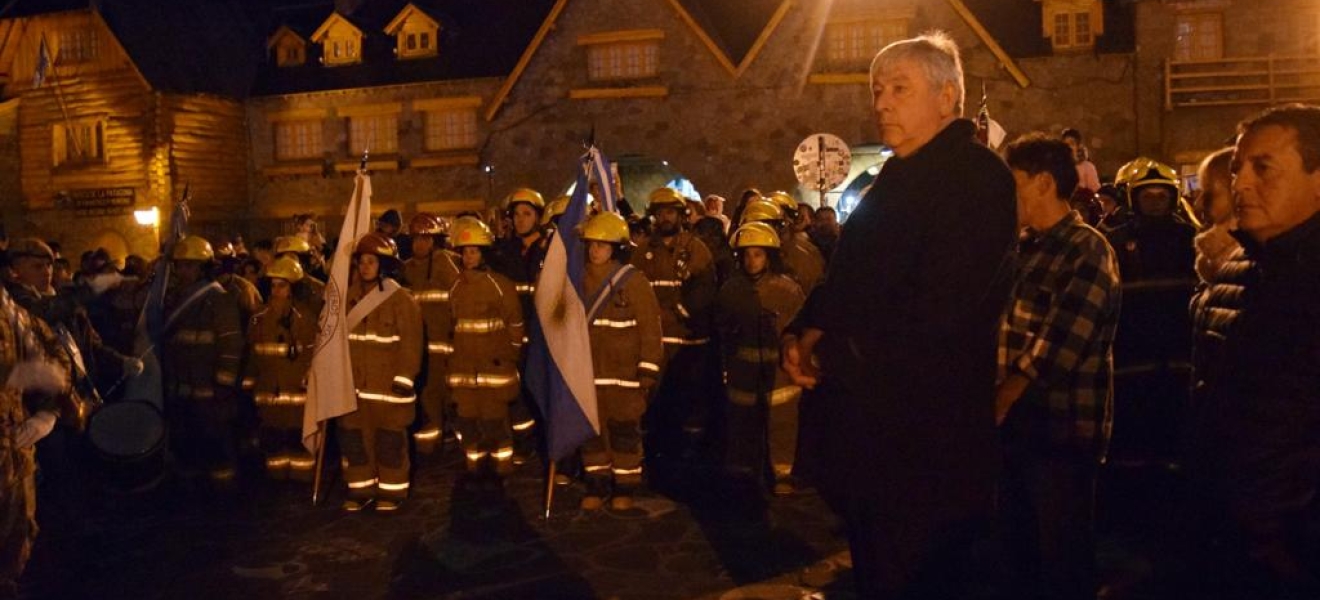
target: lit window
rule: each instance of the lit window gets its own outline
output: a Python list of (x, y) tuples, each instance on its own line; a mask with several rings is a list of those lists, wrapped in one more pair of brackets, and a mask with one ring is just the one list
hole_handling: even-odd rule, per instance
[(655, 77), (658, 69), (658, 42), (649, 40), (644, 41), (595, 44), (588, 48), (588, 75), (591, 80), (631, 79)]
[(1174, 59), (1179, 61), (1196, 60), (1213, 60), (1222, 58), (1223, 46), (1223, 25), (1222, 14), (1216, 13), (1179, 14), (1175, 26), (1176, 35)]
[(97, 33), (95, 29), (91, 27), (64, 30), (59, 33), (59, 42), (57, 62), (61, 64), (68, 64), (88, 62), (96, 59), (99, 54), (99, 46)]
[(1097, 37), (1104, 33), (1103, 6), (1099, 0), (1043, 0), (1042, 7), (1043, 36), (1050, 38), (1052, 46), (1056, 51), (1085, 50), (1093, 48)]
[(409, 2), (384, 29), (385, 34), (396, 38), (395, 54), (400, 59), (408, 59), (435, 56), (438, 52), (438, 34), (441, 24)]
[(463, 108), (457, 109), (429, 111), (425, 112), (425, 148), (432, 151), (476, 148), (478, 142), (477, 131), (477, 118), (475, 109)]
[(868, 19), (833, 23), (827, 26), (826, 35), (826, 56), (828, 65), (833, 68), (851, 70), (868, 64), (879, 51), (891, 43), (908, 37), (908, 20), (900, 18)]
[(52, 131), (52, 162), (54, 167), (105, 163), (105, 121), (98, 119), (91, 119), (55, 124)]
[(318, 120), (281, 121), (274, 124), (275, 155), (277, 160), (289, 160), (313, 158), (319, 158), (322, 154), (322, 122)]
[(300, 66), (304, 64), (306, 57), (305, 48), (302, 43), (295, 40), (288, 40), (281, 43), (277, 48), (276, 54), (277, 65), (281, 67)]
[(398, 152), (398, 130), (396, 114), (383, 114), (379, 115), (359, 116), (349, 117), (349, 148), (350, 154), (359, 153), (365, 150), (373, 154), (393, 154)]

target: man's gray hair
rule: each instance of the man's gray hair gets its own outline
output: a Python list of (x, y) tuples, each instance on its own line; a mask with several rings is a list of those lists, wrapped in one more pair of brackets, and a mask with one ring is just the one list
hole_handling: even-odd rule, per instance
[(911, 61), (919, 65), (925, 73), (929, 82), (935, 90), (939, 90), (946, 84), (952, 85), (955, 91), (955, 116), (962, 116), (964, 110), (965, 94), (963, 71), (958, 46), (949, 34), (943, 31), (936, 30), (921, 34), (917, 37), (891, 43), (880, 51), (873, 60), (870, 67), (870, 77), (873, 82), (879, 72), (890, 67), (900, 61)]

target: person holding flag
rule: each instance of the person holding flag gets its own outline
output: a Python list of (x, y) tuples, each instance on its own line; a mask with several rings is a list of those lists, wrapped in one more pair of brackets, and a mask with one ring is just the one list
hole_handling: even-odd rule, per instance
[(451, 226), (451, 237), (454, 248), (459, 253), (462, 270), (450, 292), (453, 323), (452, 341), (454, 352), (450, 360), (448, 380), (457, 409), (455, 428), (465, 455), (467, 472), (472, 476), (503, 475), (511, 471), (514, 450), (509, 406), (520, 394), (518, 363), (524, 335), (523, 311), (514, 282), (490, 268), (488, 261), (495, 238), (487, 225), (475, 217), (460, 217)]
[(400, 507), (410, 488), (410, 468), (407, 430), (415, 420), (416, 398), (414, 379), (421, 367), (422, 325), (420, 310), (411, 295), (393, 278), (401, 266), (397, 247), (392, 239), (379, 232), (371, 232), (358, 239), (353, 255), (357, 278), (350, 284), (346, 300), (349, 349), (354, 387), (357, 391), (357, 410), (342, 416), (337, 425), (348, 497), (343, 504), (344, 511), (358, 512), (376, 501), (376, 512), (392, 512)]
[(599, 510), (613, 483), (611, 509), (625, 510), (631, 507), (633, 491), (642, 481), (643, 445), (641, 423), (650, 393), (657, 381), (664, 351), (661, 339), (660, 307), (649, 281), (630, 263), (632, 248), (627, 222), (617, 213), (601, 212), (584, 221), (579, 235), (586, 248), (586, 265), (582, 288), (588, 291), (586, 319), (590, 326), (590, 343), (601, 431), (584, 444), (581, 449), (587, 491), (581, 502), (583, 510)]
[(228, 489), (234, 480), (237, 455), (236, 423), (239, 413), (238, 376), (245, 346), (237, 301), (209, 276), (215, 253), (204, 238), (189, 235), (175, 244), (171, 252), (173, 273), (177, 284), (164, 297), (163, 346), (158, 353), (165, 382), (165, 414), (169, 427), (172, 448), (186, 469), (203, 469), (216, 489)]

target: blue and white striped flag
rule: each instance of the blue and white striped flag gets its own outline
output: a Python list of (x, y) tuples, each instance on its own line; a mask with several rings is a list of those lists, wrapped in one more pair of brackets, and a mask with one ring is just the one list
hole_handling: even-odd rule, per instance
[(593, 145), (588, 150), (587, 156), (590, 179), (598, 182), (601, 198), (598, 199), (602, 211), (613, 212), (618, 212), (616, 193), (616, 182), (609, 159)]
[(35, 72), (33, 78), (33, 87), (36, 88), (42, 86), (46, 77), (46, 74), (51, 62), (47, 44), (43, 35), (40, 41), (39, 50)]
[(588, 327), (581, 288), (585, 267), (585, 250), (576, 229), (587, 218), (587, 169), (579, 168), (576, 186), (555, 235), (551, 238), (536, 289), (535, 302), (538, 320), (531, 320), (530, 343), (526, 373), (526, 382), (543, 415), (549, 460), (555, 461), (571, 454), (583, 443), (600, 432)]

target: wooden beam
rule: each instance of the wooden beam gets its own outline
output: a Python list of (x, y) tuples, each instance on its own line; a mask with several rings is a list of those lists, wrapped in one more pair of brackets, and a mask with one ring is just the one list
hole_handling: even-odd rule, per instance
[(479, 96), (462, 96), (460, 97), (445, 97), (416, 100), (412, 103), (414, 110), (419, 112), (441, 110), (446, 110), (464, 108), (475, 108), (482, 105), (482, 98)]
[(1030, 87), (1030, 80), (1026, 75), (1016, 64), (1012, 57), (1005, 52), (994, 37), (987, 31), (972, 11), (960, 0), (947, 0), (950, 5), (976, 34), (1012, 76), (1021, 88)]
[(577, 45), (589, 45), (625, 42), (660, 40), (664, 39), (666, 33), (660, 29), (642, 29), (640, 30), (622, 30), (582, 35), (577, 38)]
[(514, 70), (505, 80), (493, 98), (487, 109), (485, 116), (486, 121), (492, 121), (507, 98), (512, 89), (521, 77), (533, 57), (552, 29), (558, 17), (562, 12), (568, 0), (558, 0), (515, 66)]
[(678, 0), (669, 0), (670, 5), (675, 9), (679, 16), (692, 30), (714, 56), (719, 64), (731, 75), (736, 77), (738, 69), (724, 52), (714, 42), (705, 31), (686, 10)]
[(570, 90), (568, 98), (573, 99), (609, 99), (632, 98), (649, 98), (664, 97), (668, 95), (668, 86), (641, 86), (639, 87), (613, 88), (584, 88)]
[(768, 41), (773, 32), (782, 21), (793, 4), (793, 0), (783, 0), (779, 7), (763, 30), (739, 65), (735, 73), (735, 78), (740, 77), (750, 66)]

